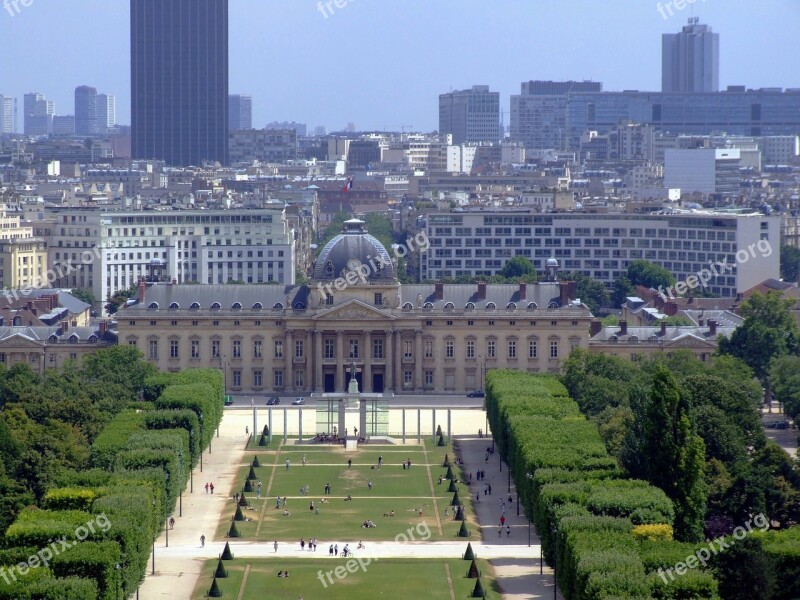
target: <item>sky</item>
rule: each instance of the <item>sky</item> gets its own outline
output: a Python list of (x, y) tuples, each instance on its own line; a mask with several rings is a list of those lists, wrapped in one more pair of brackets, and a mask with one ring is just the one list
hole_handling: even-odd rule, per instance
[[(271, 121), (291, 120), (340, 131), (351, 121), (359, 130), (432, 131), (438, 128), (438, 94), (481, 84), (501, 93), (501, 110), (509, 111), (509, 95), (519, 93), (520, 82), (537, 79), (601, 81), (607, 91), (630, 89), (659, 91), (661, 79), (661, 34), (678, 32), (693, 13), (720, 35), (720, 86), (743, 85), (750, 87), (800, 87), (800, 0), (409, 0), (338, 0), (329, 2), (332, 12), (317, 0), (230, 0), (230, 92), (253, 95), (253, 126), (261, 128)], [(129, 8), (128, 0), (0, 0), (0, 94), (17, 97), (21, 109), (23, 93), (38, 91), (56, 102), (56, 114), (74, 114), (74, 87), (87, 84), (117, 96), (117, 122), (130, 123)]]

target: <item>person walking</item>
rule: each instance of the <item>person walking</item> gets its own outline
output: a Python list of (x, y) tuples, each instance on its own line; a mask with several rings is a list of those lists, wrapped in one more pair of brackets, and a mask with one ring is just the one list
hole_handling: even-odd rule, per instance
[(331, 544), (329, 547), (329, 556), (333, 556), (334, 550), (334, 546)]
[(500, 518), (500, 525), (501, 527), (504, 526), (505, 522), (505, 518), (506, 517), (502, 516)]
[(352, 459), (348, 459), (348, 469), (352, 467)]
[(201, 543), (201, 547), (204, 547), (205, 543), (205, 539), (206, 539), (204, 535), (201, 535), (200, 539)]
[(334, 545), (334, 556), (337, 557), (338, 557), (338, 543)]
[(371, 492), (371, 490), (373, 486), (373, 484), (371, 480), (369, 480), (368, 483), (368, 488)]
[[(487, 484), (488, 488), (488, 495), (491, 495), (492, 493), (492, 488), (491, 484)], [(212, 487), (212, 494), (213, 492), (213, 485)]]
[(209, 485), (211, 495), (212, 494), (214, 493), (214, 485), (212, 481)]
[(207, 481), (205, 484), (205, 493), (209, 493), (209, 484)]
[(246, 426), (246, 436), (249, 436), (249, 428), (250, 427)]
[(302, 466), (306, 466), (306, 462), (307, 462), (305, 453), (302, 457)]
[(274, 552), (277, 553), (278, 549), (278, 544), (277, 540), (275, 540), (273, 545), (274, 549)]
[(507, 537), (510, 537), (511, 530), (509, 525), (506, 526)]
[(290, 463), (291, 464), (289, 459), (288, 458), (285, 462), (285, 469), (288, 471), (290, 467)]

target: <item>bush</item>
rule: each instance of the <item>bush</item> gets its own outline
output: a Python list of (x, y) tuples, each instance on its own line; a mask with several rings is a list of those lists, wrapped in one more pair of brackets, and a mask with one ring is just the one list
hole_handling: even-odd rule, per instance
[(198, 462), (200, 449), (199, 422), (197, 415), (192, 411), (188, 409), (181, 410), (155, 410), (145, 414), (145, 427), (149, 430), (162, 430), (181, 429), (185, 430), (189, 439), (189, 451), (191, 459), (191, 464), (194, 465)]
[(39, 548), (47, 547), (54, 540), (64, 537), (69, 540), (74, 541), (77, 531), (87, 530), (88, 534), (85, 539), (101, 539), (102, 533), (95, 528), (95, 533), (88, 530), (87, 523), (94, 522), (94, 516), (88, 512), (78, 511), (53, 511), (43, 510), (33, 507), (28, 507), (19, 513), (16, 520), (8, 529), (6, 533), (6, 541), (9, 546), (33, 546)]
[(235, 514), (233, 519), (234, 521), (238, 521), (240, 522), (245, 521), (245, 518), (241, 509), (242, 508), (237, 505)]
[(261, 466), (257, 455), (255, 455), (252, 462), (251, 466), (257, 468)]
[(653, 573), (647, 577), (652, 597), (661, 600), (705, 599), (718, 600), (718, 583), (711, 573), (696, 569), (692, 569), (680, 576), (671, 577), (667, 574)]
[(222, 560), (219, 560), (215, 571), (214, 578), (226, 578), (229, 576), (227, 571), (224, 567)]
[(110, 471), (114, 463), (116, 455), (124, 448), (133, 434), (145, 428), (144, 414), (133, 410), (127, 410), (118, 414), (102, 431), (93, 442), (91, 450), (91, 461), (93, 466)]
[(468, 543), (468, 545), (464, 554), (463, 557), (464, 560), (474, 560), (475, 558), (471, 543)]
[(96, 493), (92, 490), (84, 488), (72, 487), (56, 488), (47, 491), (42, 501), (41, 507), (48, 510), (70, 510), (89, 511), (96, 497)]
[(104, 542), (96, 543), (86, 542), (77, 545), (54, 558), (52, 565), (54, 574), (59, 577), (75, 576), (96, 581), (99, 595), (100, 600), (114, 600), (122, 580), (116, 567), (120, 562), (121, 557), (119, 545), (114, 542)]
[(477, 577), (475, 585), (472, 592), (471, 597), (476, 598), (485, 598), (485, 593), (481, 584), (481, 579)]
[(217, 583), (216, 578), (214, 578), (212, 582), (211, 588), (210, 588), (208, 593), (208, 597), (222, 597), (222, 593)]
[(221, 560), (226, 561), (233, 560), (234, 558), (233, 554), (231, 550), (228, 542), (227, 541), (220, 558)]
[(232, 521), (227, 535), (232, 538), (236, 538), (240, 537), (240, 534), (237, 527), (236, 526), (236, 521)]
[(473, 559), (468, 570), (468, 572), (466, 576), (468, 578), (479, 578), (480, 573), (479, 572), (475, 560)]
[(457, 534), (458, 537), (469, 537), (470, 534), (465, 521), (461, 521), (461, 525)]
[(647, 540), (650, 541), (668, 541), (673, 539), (673, 529), (670, 525), (664, 524), (647, 524), (635, 526), (632, 532), (635, 538), (639, 541)]

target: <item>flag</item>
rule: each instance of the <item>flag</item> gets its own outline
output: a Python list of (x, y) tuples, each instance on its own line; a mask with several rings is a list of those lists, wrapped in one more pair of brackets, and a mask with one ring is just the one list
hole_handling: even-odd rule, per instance
[(342, 190), (344, 192), (348, 192), (352, 189), (353, 185), (353, 179), (351, 176), (347, 181), (345, 185)]

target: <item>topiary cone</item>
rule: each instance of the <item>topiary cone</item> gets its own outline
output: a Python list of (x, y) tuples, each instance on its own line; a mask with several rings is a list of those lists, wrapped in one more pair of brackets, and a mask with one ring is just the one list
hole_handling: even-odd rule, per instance
[(269, 436), (269, 428), (267, 424), (265, 424), (262, 430), (262, 436), (267, 437)]
[(442, 465), (444, 467), (450, 467), (450, 462), (448, 456), (448, 455), (446, 452)]
[(479, 578), (480, 576), (475, 560), (473, 559), (470, 566), (467, 574), (467, 578)]
[(450, 483), (448, 488), (448, 492), (457, 492), (457, 487), (453, 479), (450, 479)]
[(236, 525), (235, 521), (233, 521), (230, 528), (228, 533), (228, 537), (235, 538), (241, 537), (240, 536), (240, 534), (236, 526)]
[(236, 511), (234, 517), (234, 521), (238, 521), (240, 522), (245, 520), (245, 518), (242, 511), (240, 506), (237, 505)]
[(208, 597), (222, 597), (223, 595), (217, 583), (216, 578), (214, 578), (210, 589), (208, 593)]
[(228, 542), (227, 541), (223, 551), (219, 559), (225, 561), (229, 560), (233, 560), (234, 558)]
[(461, 521), (461, 525), (458, 532), (458, 537), (469, 537), (469, 531), (466, 526), (466, 522), (465, 521)]
[(256, 476), (255, 470), (253, 466), (251, 466), (248, 475), (248, 480), (253, 480), (257, 479), (257, 474)]
[(438, 441), (437, 445), (441, 447), (446, 446), (445, 440), (444, 439), (442, 435), (440, 435)]
[(459, 505), (456, 511), (455, 510), (454, 520), (460, 521), (464, 521), (465, 519), (464, 513), (464, 509), (462, 505)]
[(485, 593), (482, 587), (480, 578), (476, 578), (476, 583), (471, 596), (474, 598), (485, 598)]
[(456, 491), (453, 496), (451, 503), (452, 506), (460, 506), (461, 502), (457, 491)]
[(475, 558), (473, 550), (471, 546), (471, 543), (468, 543), (468, 545), (463, 557), (465, 561), (466, 560), (474, 560)]
[(259, 446), (267, 446), (268, 444), (268, 440), (267, 436), (261, 435), (263, 436), (260, 436), (258, 443)]
[(452, 469), (449, 465), (447, 468), (447, 472), (446, 473), (445, 478), (451, 480), (454, 478), (453, 474)]
[(219, 560), (215, 571), (214, 578), (227, 578), (228, 574), (223, 564), (222, 560)]
[(259, 467), (261, 466), (257, 455), (255, 456), (254, 457), (251, 466), (254, 467)]
[[(238, 506), (243, 507), (247, 506), (248, 504), (246, 499), (244, 493), (240, 493), (239, 501)], [(252, 491), (252, 488), (249, 490)]]
[(252, 484), (250, 479), (246, 479), (243, 489), (244, 492), (253, 492), (253, 489)]

